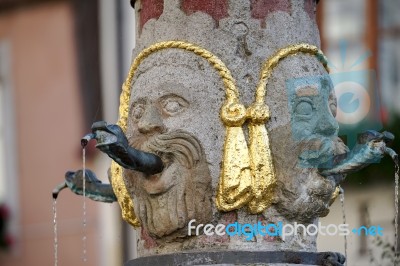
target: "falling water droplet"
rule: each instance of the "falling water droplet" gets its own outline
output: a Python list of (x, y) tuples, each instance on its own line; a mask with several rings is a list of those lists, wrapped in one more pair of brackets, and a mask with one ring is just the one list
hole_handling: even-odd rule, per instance
[(83, 147), (82, 151), (82, 155), (83, 173), (83, 217), (83, 235), (82, 239), (83, 245), (83, 261), (85, 262), (87, 261), (86, 238), (86, 169), (85, 162), (86, 156), (85, 147)]
[[(344, 201), (345, 200), (344, 195), (344, 191), (342, 187), (340, 185), (339, 187), (339, 194), (341, 205), (342, 210), (342, 214), (343, 224), (347, 224), (346, 223), (345, 206)], [(346, 266), (348, 262), (347, 249), (347, 236), (348, 235), (344, 234), (344, 249), (346, 260), (345, 264)]]
[(57, 266), (58, 264), (58, 242), (57, 225), (57, 215), (56, 202), (56, 198), (53, 198), (53, 217), (54, 235), (54, 265)]

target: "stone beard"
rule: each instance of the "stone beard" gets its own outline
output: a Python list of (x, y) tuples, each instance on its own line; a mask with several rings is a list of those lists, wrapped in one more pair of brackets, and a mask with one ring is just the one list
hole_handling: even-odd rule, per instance
[(164, 171), (159, 174), (147, 176), (140, 172), (125, 170), (124, 178), (132, 187), (132, 195), (134, 199), (135, 206), (135, 210), (142, 224), (147, 230), (150, 235), (157, 238), (166, 237), (183, 237), (187, 235), (187, 224), (192, 219), (196, 219), (199, 223), (210, 221), (212, 216), (211, 209), (211, 198), (212, 193), (210, 173), (207, 164), (204, 152), (199, 142), (193, 135), (181, 130), (168, 132), (155, 135), (144, 141), (138, 141), (136, 146), (144, 151), (156, 154), (162, 158), (165, 166)]
[[(203, 71), (198, 70), (199, 61), (203, 64), (208, 64), (192, 54), (172, 49), (154, 54), (139, 67), (136, 81), (132, 86), (126, 134), (130, 146), (140, 150), (158, 155), (161, 159), (164, 165), (163, 171), (156, 175), (146, 175), (136, 171), (124, 170), (123, 175), (127, 188), (134, 203), (135, 214), (142, 226), (142, 234), (141, 239), (146, 243), (151, 241), (146, 234), (158, 242), (160, 250), (165, 246), (161, 245), (166, 242), (183, 242), (188, 235), (187, 228), (188, 222), (193, 219), (200, 223), (207, 223), (213, 221), (213, 196), (216, 180), (211, 179), (219, 174), (220, 156), (223, 144), (218, 141), (223, 138), (223, 127), (219, 119), (219, 110), (224, 98), (224, 91), (216, 88), (212, 78), (218, 78), (217, 74), (214, 69), (206, 66)], [(215, 92), (210, 97), (210, 91)], [(219, 81), (220, 86), (224, 85)]]
[(275, 166), (277, 170), (278, 186), (277, 196), (279, 199), (276, 204), (277, 210), (288, 219), (307, 223), (312, 222), (317, 216), (322, 217), (328, 214), (332, 196), (336, 188), (338, 181), (343, 176), (332, 176), (324, 177), (319, 173), (320, 169), (329, 168), (334, 164), (333, 157), (347, 153), (349, 149), (338, 136), (339, 125), (335, 119), (337, 103), (332, 84), (328, 75), (316, 75), (314, 76), (297, 78), (287, 81), (287, 89), (288, 109), (290, 116), (290, 123), (271, 130), (272, 150)]

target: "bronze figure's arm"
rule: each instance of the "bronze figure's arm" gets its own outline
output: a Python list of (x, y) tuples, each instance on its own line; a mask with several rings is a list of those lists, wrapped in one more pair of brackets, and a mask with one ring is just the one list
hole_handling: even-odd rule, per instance
[(334, 162), (335, 160), (340, 162), (331, 168), (320, 168), (320, 173), (325, 176), (337, 175), (341, 175), (355, 172), (373, 163), (379, 162), (380, 159), (386, 154), (390, 156), (393, 160), (397, 160), (398, 158), (397, 154), (393, 150), (386, 146), (388, 144), (394, 140), (394, 135), (388, 132), (379, 133), (378, 131), (368, 130), (359, 136), (357, 145), (355, 146), (353, 150), (348, 153), (339, 156), (340, 158), (335, 158)]

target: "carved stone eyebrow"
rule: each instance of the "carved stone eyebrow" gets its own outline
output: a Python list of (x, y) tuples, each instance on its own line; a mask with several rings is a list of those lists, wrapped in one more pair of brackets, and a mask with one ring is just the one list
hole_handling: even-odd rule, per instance
[(319, 95), (319, 89), (318, 91), (319, 86), (316, 84), (306, 84), (308, 85), (304, 85), (296, 87), (295, 92), (296, 92), (296, 96), (300, 97), (309, 96), (315, 96)]
[(147, 100), (146, 98), (142, 97), (135, 99), (131, 102), (130, 107), (131, 109), (134, 105), (139, 104), (146, 104)]

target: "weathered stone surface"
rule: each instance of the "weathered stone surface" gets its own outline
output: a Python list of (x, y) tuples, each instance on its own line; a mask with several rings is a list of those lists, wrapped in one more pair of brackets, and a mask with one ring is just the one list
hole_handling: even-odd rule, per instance
[(228, 5), (228, 1), (226, 0), (205, 0), (201, 1), (193, 0), (183, 0), (181, 4), (181, 9), (186, 13), (184, 14), (190, 15), (196, 12), (200, 11), (208, 14), (217, 22), (219, 22), (219, 20), (228, 16), (228, 11), (227, 13)]
[[(305, 8), (305, 1), (277, 1), (282, 8), (266, 10), (261, 1), (235, 0), (228, 1), (228, 17), (222, 18), (217, 22), (214, 15), (202, 12), (186, 12), (181, 9), (181, 0), (165, 1), (163, 12), (158, 19), (150, 19), (144, 24), (134, 52), (134, 57), (143, 49), (157, 42), (171, 40), (182, 40), (199, 45), (215, 54), (228, 66), (237, 82), (240, 93), (240, 101), (247, 106), (254, 101), (254, 95), (262, 63), (277, 50), (289, 45), (304, 42), (319, 46), (319, 36), (315, 20), (311, 19)], [(205, 154), (212, 180), (211, 185), (214, 200), (219, 177), (224, 137), (224, 128), (219, 117), (219, 111), (225, 99), (224, 87), (220, 78), (206, 60), (188, 52), (171, 49), (155, 53), (145, 60), (139, 68), (132, 90), (132, 103), (134, 107), (140, 98), (145, 98), (149, 105), (154, 107), (167, 131), (181, 129), (197, 138)], [(271, 140), (272, 152), (279, 185), (276, 201), (278, 203), (261, 215), (250, 215), (244, 210), (237, 211), (232, 222), (249, 223), (253, 224), (260, 220), (269, 223), (281, 221), (287, 223), (296, 221), (303, 217), (308, 222), (315, 222), (315, 218), (327, 212), (327, 204), (335, 187), (335, 183), (318, 175), (315, 169), (306, 169), (297, 166), (298, 158), (298, 143), (292, 138), (291, 121), (286, 84), (287, 79), (326, 74), (324, 68), (315, 58), (305, 55), (298, 55), (283, 60), (274, 71), (267, 87), (267, 103), (271, 111), (271, 119), (267, 125)], [(187, 226), (178, 224), (179, 230), (159, 216), (155, 216), (160, 218), (153, 231), (147, 230), (139, 242), (139, 255), (146, 255), (184, 250), (215, 249), (272, 250), (283, 249), (315, 251), (315, 237), (296, 236), (285, 240), (258, 236), (250, 242), (238, 237), (204, 236), (171, 240), (165, 245), (166, 238), (159, 238), (176, 230), (183, 233)], [(172, 116), (165, 114), (159, 99), (173, 95), (182, 99), (184, 110)], [(138, 123), (131, 114), (127, 135), (133, 146), (141, 145), (139, 139), (148, 137), (137, 129)], [(139, 201), (134, 174), (125, 174), (125, 182), (131, 185), (138, 215), (143, 216)], [(225, 214), (220, 214), (213, 203), (212, 218), (209, 222), (216, 223), (227, 223)], [(175, 190), (181, 194), (184, 186), (175, 184)], [(136, 8), (140, 15), (141, 1), (136, 1)], [(320, 89), (329, 91), (332, 87), (328, 86)], [(143, 220), (144, 228), (147, 222)], [(257, 7), (261, 10), (257, 14)]]

